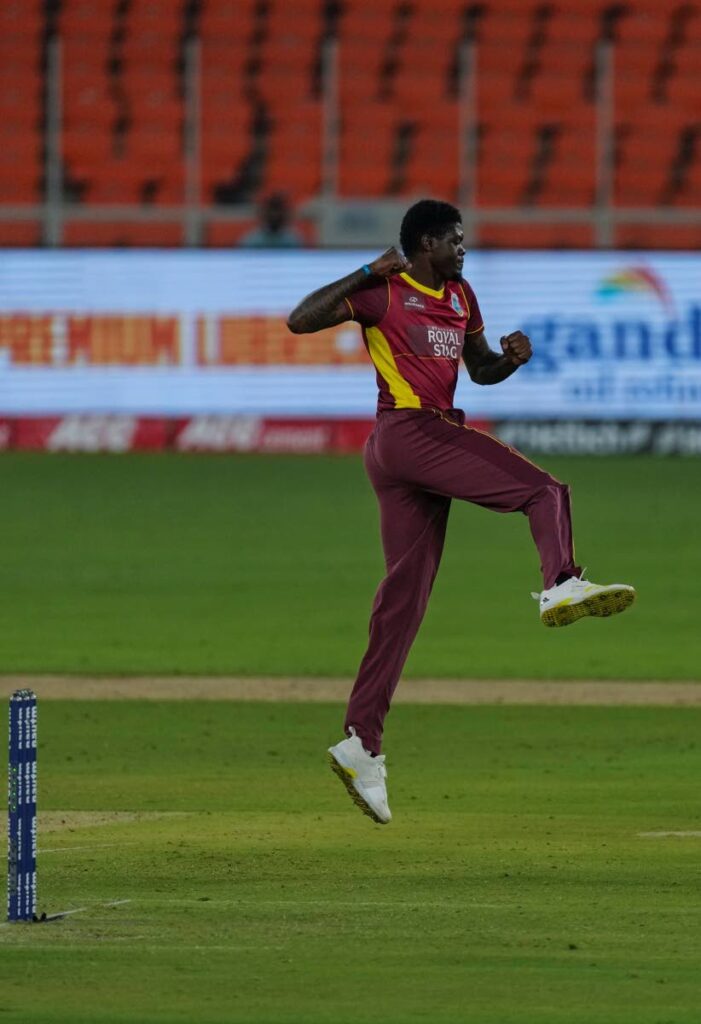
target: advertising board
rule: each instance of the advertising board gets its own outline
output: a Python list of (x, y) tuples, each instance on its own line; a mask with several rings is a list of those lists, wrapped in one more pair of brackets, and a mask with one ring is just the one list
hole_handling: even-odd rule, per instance
[[(351, 271), (376, 255), (367, 251), (193, 252), (19, 251), (0, 255), (0, 416), (88, 414), (158, 417), (237, 416), (365, 419), (373, 416), (376, 394), (374, 375), (357, 326), (351, 323), (315, 335), (293, 336), (285, 328), (285, 315), (304, 294)], [(533, 361), (498, 387), (478, 387), (462, 372), (455, 403), (475, 419), (500, 420), (701, 420), (701, 259), (694, 254), (484, 252), (468, 254), (464, 272), (478, 296), (492, 348), (501, 335), (519, 327), (531, 336), (534, 349)]]

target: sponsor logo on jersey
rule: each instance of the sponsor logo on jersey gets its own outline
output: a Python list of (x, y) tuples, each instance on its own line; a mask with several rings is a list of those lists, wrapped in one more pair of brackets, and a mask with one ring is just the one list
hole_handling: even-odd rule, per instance
[(462, 349), (462, 340), (460, 332), (455, 329), (450, 329), (431, 326), (427, 328), (427, 336), (430, 348), (434, 357), (441, 358), (458, 359)]
[(426, 308), (424, 303), (420, 296), (415, 295), (411, 295), (404, 299), (404, 306), (405, 310), (416, 311), (422, 311)]

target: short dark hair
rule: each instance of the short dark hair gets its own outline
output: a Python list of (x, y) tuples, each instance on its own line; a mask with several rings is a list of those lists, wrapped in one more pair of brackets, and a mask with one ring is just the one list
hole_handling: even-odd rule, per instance
[(420, 248), (422, 236), (427, 235), (440, 239), (455, 223), (462, 223), (460, 211), (449, 203), (437, 200), (427, 199), (422, 199), (409, 208), (403, 218), (400, 230), (400, 244), (405, 256), (410, 257)]

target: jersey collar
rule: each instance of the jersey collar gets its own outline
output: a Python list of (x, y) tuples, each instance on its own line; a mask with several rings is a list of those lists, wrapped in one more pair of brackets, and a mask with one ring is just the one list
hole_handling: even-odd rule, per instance
[(423, 293), (438, 299), (442, 299), (444, 297), (445, 289), (445, 285), (442, 286), (440, 290), (433, 289), (414, 280), (409, 274), (402, 272), (399, 276), (412, 287)]

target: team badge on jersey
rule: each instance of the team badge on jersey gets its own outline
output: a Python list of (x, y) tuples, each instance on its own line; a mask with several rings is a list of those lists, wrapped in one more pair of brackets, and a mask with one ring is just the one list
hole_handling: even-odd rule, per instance
[(451, 305), (454, 310), (459, 316), (463, 317), (466, 315), (464, 310), (461, 305), (460, 301), (457, 294), (454, 291), (451, 296)]

